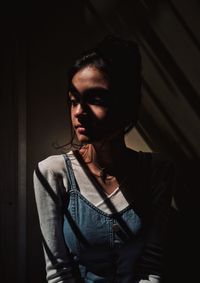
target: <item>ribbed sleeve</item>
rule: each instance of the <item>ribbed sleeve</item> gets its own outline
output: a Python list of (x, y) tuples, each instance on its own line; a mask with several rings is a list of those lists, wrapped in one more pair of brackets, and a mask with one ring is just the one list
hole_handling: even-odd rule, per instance
[(173, 193), (175, 189), (176, 179), (174, 163), (170, 160), (163, 159), (163, 157), (158, 154), (153, 154), (152, 164), (150, 182), (150, 214), (147, 232), (146, 233), (145, 246), (144, 250), (140, 259), (140, 269), (142, 274), (152, 274), (157, 275), (162, 277), (163, 275), (164, 250), (166, 241), (167, 241), (166, 235), (166, 231), (169, 217), (170, 213)]
[[(34, 172), (34, 187), (35, 197), (39, 219), (43, 242), (43, 248), (45, 256), (46, 266), (47, 281), (50, 283), (55, 283), (59, 282), (66, 283), (73, 283), (77, 282), (74, 277), (73, 270), (73, 265), (68, 248), (66, 246), (63, 236), (63, 218), (62, 209), (61, 190), (63, 190), (63, 183), (62, 177), (54, 172), (48, 165), (48, 158), (44, 161), (40, 162)], [(57, 161), (55, 157), (55, 163)]]

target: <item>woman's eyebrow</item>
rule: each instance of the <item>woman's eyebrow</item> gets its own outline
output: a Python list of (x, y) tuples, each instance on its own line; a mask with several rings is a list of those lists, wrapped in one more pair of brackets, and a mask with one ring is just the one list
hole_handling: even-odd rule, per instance
[[(110, 92), (108, 88), (97, 86), (93, 86), (95, 87), (91, 87), (83, 91), (82, 95), (87, 95), (85, 96), (95, 93), (99, 95), (104, 95), (109, 93)], [(69, 88), (69, 92), (74, 96), (76, 97), (80, 97), (81, 94), (80, 93), (72, 83), (71, 83)]]
[(69, 87), (69, 94), (70, 94), (76, 97), (80, 97), (80, 94), (74, 85), (71, 83)]
[(92, 94), (96, 95), (103, 96), (107, 95), (110, 91), (107, 89), (103, 87), (92, 87), (88, 89), (86, 89), (83, 93), (83, 95), (94, 95)]

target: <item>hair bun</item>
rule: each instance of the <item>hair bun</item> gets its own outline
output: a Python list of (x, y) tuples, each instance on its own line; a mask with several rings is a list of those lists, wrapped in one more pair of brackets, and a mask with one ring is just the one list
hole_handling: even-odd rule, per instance
[(129, 40), (120, 38), (116, 36), (112, 35), (108, 34), (110, 35), (105, 36), (102, 41), (99, 42), (95, 49), (96, 49), (97, 54), (98, 53), (105, 58), (104, 59), (119, 66), (119, 65), (125, 63), (126, 65), (130, 64), (133, 68), (133, 63), (136, 63), (137, 66), (140, 61), (141, 61), (141, 58), (138, 46), (136, 42), (134, 41)]

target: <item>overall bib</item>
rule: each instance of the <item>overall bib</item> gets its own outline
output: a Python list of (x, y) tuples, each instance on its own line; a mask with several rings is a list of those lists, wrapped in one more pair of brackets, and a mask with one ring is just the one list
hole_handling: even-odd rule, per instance
[[(133, 209), (131, 205), (129, 205), (120, 212), (108, 214), (97, 208), (82, 195), (77, 184), (69, 157), (65, 154), (64, 156), (67, 168), (68, 182), (67, 202), (64, 204), (65, 214), (63, 226), (64, 238), (74, 260), (77, 264), (84, 283), (91, 283), (130, 282), (122, 277), (127, 268), (133, 269), (136, 261), (143, 245), (142, 235), (143, 225), (141, 218)], [(131, 255), (127, 256), (128, 252)]]

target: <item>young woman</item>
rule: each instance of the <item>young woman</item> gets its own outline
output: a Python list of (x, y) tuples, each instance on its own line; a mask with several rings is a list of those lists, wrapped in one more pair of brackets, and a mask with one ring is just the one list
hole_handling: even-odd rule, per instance
[(67, 95), (71, 116), (72, 127), (80, 146), (76, 149), (62, 155), (51, 156), (40, 162), (34, 173), (34, 182), (35, 194), (41, 229), (46, 263), (47, 281), (51, 283), (59, 282), (70, 283), (80, 282), (91, 283), (99, 282), (106, 283), (112, 282), (129, 283), (161, 282), (163, 275), (163, 258), (166, 226), (170, 209), (173, 187), (173, 167), (170, 161), (164, 159), (157, 153), (150, 153), (138, 152), (126, 147), (123, 136), (136, 125), (141, 97), (141, 57), (136, 43), (108, 36), (93, 49), (81, 55), (70, 69)]

